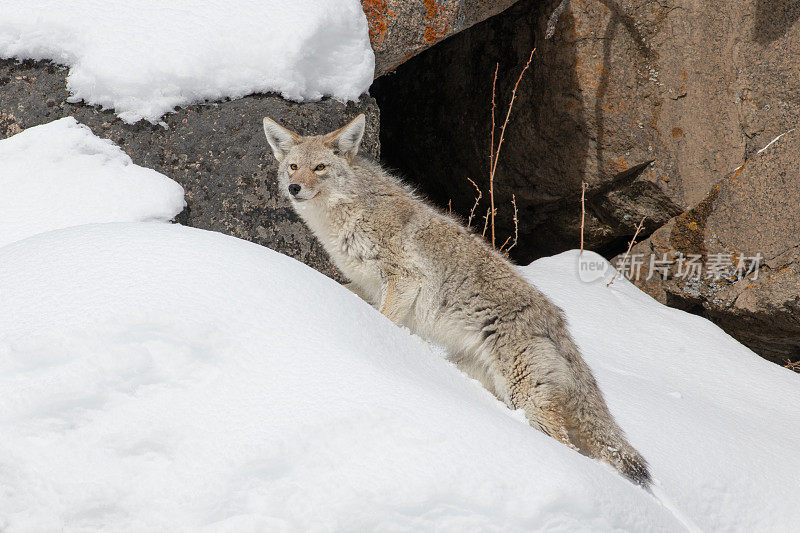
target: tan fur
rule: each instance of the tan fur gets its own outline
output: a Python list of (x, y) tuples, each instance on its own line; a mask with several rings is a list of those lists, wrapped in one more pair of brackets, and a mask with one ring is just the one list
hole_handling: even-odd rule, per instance
[[(356, 156), (364, 128), (363, 114), (341, 129), (325, 136), (301, 137), (266, 119), (263, 127), (279, 164), (278, 177), (281, 189), (287, 191), (291, 182), (303, 185), (296, 195), (287, 194), (298, 213), (312, 230), (342, 273), (352, 281), (347, 286), (393, 321), (448, 349), (450, 360), (512, 408), (523, 408), (532, 426), (587, 455), (609, 463), (634, 482), (647, 486), (651, 481), (646, 462), (628, 442), (611, 415), (593, 377), (568, 332), (562, 311), (519, 275), (514, 267), (456, 220), (440, 212), (375, 163)], [(295, 179), (289, 171), (293, 164), (305, 176), (320, 164), (327, 170), (313, 179)]]

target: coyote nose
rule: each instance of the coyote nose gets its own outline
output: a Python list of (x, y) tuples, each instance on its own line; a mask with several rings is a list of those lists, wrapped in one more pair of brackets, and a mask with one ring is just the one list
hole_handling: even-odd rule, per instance
[(287, 187), (291, 195), (295, 196), (300, 192), (301, 188), (302, 187), (298, 184), (291, 184)]

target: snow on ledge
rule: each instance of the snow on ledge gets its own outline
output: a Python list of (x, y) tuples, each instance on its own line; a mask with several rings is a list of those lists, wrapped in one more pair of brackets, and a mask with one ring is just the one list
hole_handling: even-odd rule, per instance
[(327, 95), (343, 100), (356, 100), (371, 84), (374, 72), (374, 57), (369, 40), (367, 22), (360, 3), (356, 0), (243, 0), (228, 3), (208, 0), (135, 0), (111, 3), (101, 0), (76, 0), (68, 2), (41, 2), (26, 0), (4, 0), (0, 20), (0, 58), (49, 59), (71, 67), (67, 82), (73, 100), (115, 109), (122, 120), (131, 123), (143, 118), (155, 122), (175, 107), (204, 101), (240, 97), (256, 92), (277, 92), (290, 100), (317, 100)]
[(138, 166), (112, 141), (96, 137), (88, 127), (80, 124), (71, 116), (44, 125), (33, 127), (0, 142), (0, 247), (35, 234), (70, 226), (96, 222), (135, 221), (170, 221), (184, 208), (184, 190), (179, 184), (154, 170)]

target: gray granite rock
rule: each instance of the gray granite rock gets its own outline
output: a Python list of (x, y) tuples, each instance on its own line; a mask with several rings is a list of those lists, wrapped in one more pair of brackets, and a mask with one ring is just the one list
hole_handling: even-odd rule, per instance
[(67, 69), (47, 62), (0, 60), (0, 138), (6, 138), (25, 129), (70, 115), (90, 127), (94, 133), (117, 143), (137, 164), (157, 170), (181, 184), (186, 190), (187, 209), (177, 218), (183, 224), (224, 233), (255, 242), (296, 258), (330, 276), (339, 279), (339, 275), (328, 259), (326, 254), (277, 189), (275, 181), (276, 164), (265, 140), (261, 125), (262, 117), (269, 116), (297, 132), (309, 134), (332, 131), (363, 112), (368, 118), (363, 150), (377, 157), (379, 152), (379, 111), (373, 99), (365, 96), (357, 102), (345, 104), (330, 99), (302, 104), (287, 101), (273, 95), (255, 95), (236, 100), (182, 108), (164, 117), (165, 127), (142, 121), (132, 125), (122, 122), (113, 113), (80, 103), (69, 103), (65, 82)]

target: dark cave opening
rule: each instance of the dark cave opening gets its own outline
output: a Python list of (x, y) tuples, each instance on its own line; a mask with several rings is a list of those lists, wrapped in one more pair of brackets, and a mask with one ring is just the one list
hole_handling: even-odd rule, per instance
[[(510, 257), (523, 265), (536, 258), (579, 246), (580, 190), (588, 147), (585, 135), (575, 133), (584, 128), (574, 65), (574, 49), (564, 41), (543, 39), (548, 17), (558, 1), (524, 0), (498, 15), (459, 33), (400, 65), (395, 71), (376, 80), (371, 90), (381, 109), (381, 141), (383, 161), (443, 209), (451, 209), (466, 220), (474, 204), (477, 193), (469, 178), (479, 186), (483, 194), (472, 226), (481, 225), (488, 208), (488, 183), (491, 140), (492, 81), (497, 63), (496, 111), (497, 139), (515, 83), (533, 48), (538, 47), (533, 61), (519, 87), (502, 148), (495, 178), (496, 225), (498, 245), (514, 233), (512, 194), (519, 212), (519, 240)], [(559, 32), (568, 34), (571, 18), (565, 14), (559, 24)], [(564, 190), (576, 191), (573, 196), (565, 199)]]

